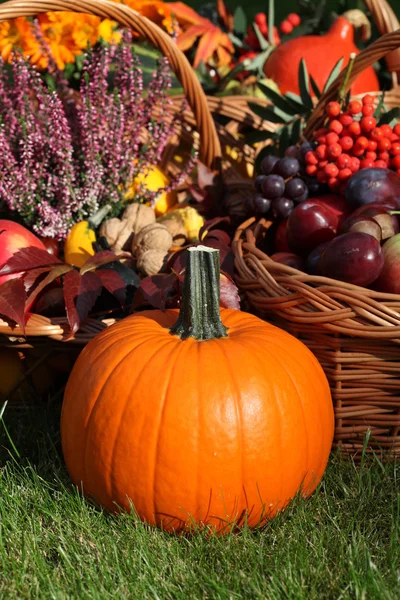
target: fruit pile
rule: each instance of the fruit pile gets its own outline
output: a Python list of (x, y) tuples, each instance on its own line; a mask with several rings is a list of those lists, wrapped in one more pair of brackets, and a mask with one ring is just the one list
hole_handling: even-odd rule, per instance
[(316, 131), (314, 135), (316, 143), (316, 147), (306, 153), (305, 158), (306, 164), (305, 171), (309, 176), (314, 177), (321, 183), (327, 184), (332, 191), (343, 193), (346, 183), (353, 174), (364, 168), (390, 168), (400, 173), (400, 123), (391, 128), (389, 124), (378, 125), (374, 114), (375, 110), (372, 96), (367, 94), (361, 100), (351, 100), (344, 110), (337, 101), (328, 103), (326, 110), (328, 119), (325, 127)]
[[(288, 35), (292, 33), (293, 29), (299, 26), (301, 22), (301, 19), (299, 15), (295, 13), (291, 13), (280, 23), (279, 28), (280, 32), (284, 35)], [(261, 34), (267, 39), (269, 35), (268, 18), (266, 14), (262, 12), (260, 12), (255, 15), (254, 22), (257, 26)], [(243, 41), (248, 46), (254, 51), (261, 51), (260, 43), (256, 34), (252, 26), (248, 26), (247, 33)], [(273, 31), (275, 45), (279, 45), (281, 40), (278, 31), (277, 27), (274, 26)]]

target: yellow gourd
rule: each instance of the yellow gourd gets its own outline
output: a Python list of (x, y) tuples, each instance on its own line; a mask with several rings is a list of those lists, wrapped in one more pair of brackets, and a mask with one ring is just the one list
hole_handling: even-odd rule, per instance
[(70, 230), (64, 245), (64, 258), (67, 263), (75, 266), (81, 268), (90, 257), (94, 255), (95, 252), (92, 245), (96, 240), (96, 236), (94, 231), (88, 221), (82, 221), (75, 224)]
[(197, 240), (199, 232), (204, 223), (204, 219), (198, 212), (195, 208), (190, 206), (178, 209), (183, 219), (185, 226), (188, 240)]
[[(127, 199), (131, 198), (134, 194), (138, 192), (139, 186), (142, 186), (150, 191), (157, 191), (161, 188), (165, 188), (170, 183), (168, 178), (159, 168), (154, 166), (145, 173), (140, 173), (135, 179), (131, 189), (127, 196)], [(156, 216), (160, 216), (166, 213), (177, 201), (177, 194), (175, 190), (170, 192), (161, 192), (156, 199), (156, 202), (154, 208)]]

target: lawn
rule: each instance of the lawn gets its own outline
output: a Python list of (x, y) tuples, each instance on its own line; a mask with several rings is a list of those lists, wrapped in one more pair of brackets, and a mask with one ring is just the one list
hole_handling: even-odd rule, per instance
[[(58, 408), (19, 412), (6, 411), (0, 434), (0, 599), (89, 599), (125, 598), (144, 599), (229, 599), (241, 598), (271, 600), (353, 599), (380, 600), (400, 598), (400, 467), (392, 463), (383, 464), (377, 459), (371, 459), (361, 467), (333, 455), (326, 475), (316, 494), (307, 501), (297, 499), (288, 510), (273, 521), (262, 531), (252, 532), (248, 530), (222, 538), (199, 533), (189, 537), (170, 536), (140, 523), (132, 515), (110, 516), (91, 506), (72, 488), (64, 467), (59, 445)], [(6, 436), (4, 423), (13, 442)]]

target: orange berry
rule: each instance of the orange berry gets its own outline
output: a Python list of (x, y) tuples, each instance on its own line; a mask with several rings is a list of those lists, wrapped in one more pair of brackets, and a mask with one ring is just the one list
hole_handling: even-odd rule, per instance
[(391, 163), (394, 168), (399, 169), (400, 169), (400, 155), (396, 155), (392, 160)]
[(360, 164), (360, 168), (373, 168), (374, 166), (374, 161), (370, 159), (366, 158), (365, 158), (361, 160)]
[(360, 120), (361, 130), (364, 132), (370, 132), (374, 130), (376, 126), (376, 120), (374, 117), (370, 116), (365, 116)]
[(287, 20), (283, 20), (285, 21), (282, 21), (279, 27), (279, 28), (281, 32), (282, 33), (286, 35), (290, 34), (293, 30), (293, 25)]
[(297, 27), (300, 25), (301, 21), (301, 17), (296, 13), (291, 13), (287, 16), (287, 20), (291, 23), (293, 27)]
[(351, 114), (347, 113), (344, 113), (339, 116), (339, 120), (341, 124), (345, 127), (348, 127), (353, 121), (354, 120)]
[(384, 124), (380, 126), (381, 131), (382, 129), (383, 135), (383, 136), (388, 138), (390, 139), (393, 132), (392, 131), (391, 127), (387, 124)]
[(356, 157), (351, 157), (351, 158), (349, 166), (350, 169), (353, 173), (358, 171), (360, 167), (360, 160)]
[(316, 176), (317, 180), (321, 183), (326, 183), (328, 178), (324, 170), (321, 170), (317, 172)]
[(324, 169), (327, 164), (328, 164), (328, 160), (323, 160), (319, 161), (318, 165), (318, 169)]
[(400, 137), (400, 123), (398, 124), (396, 124), (393, 129), (394, 134)]
[(399, 155), (400, 153), (400, 144), (399, 142), (395, 142), (391, 144), (390, 153), (393, 155)]
[(376, 150), (378, 145), (376, 141), (374, 140), (370, 140), (368, 141), (368, 145), (367, 147), (368, 151), (374, 151)]
[(372, 140), (377, 141), (378, 141), (384, 137), (382, 129), (380, 127), (376, 127), (376, 128), (372, 130), (370, 136)]
[(332, 177), (328, 179), (328, 185), (331, 191), (336, 192), (338, 192), (340, 187), (340, 183), (337, 177)]
[(305, 159), (306, 163), (313, 165), (316, 165), (318, 162), (318, 158), (315, 153), (314, 151), (308, 151), (305, 155)]
[(338, 175), (338, 179), (342, 181), (345, 181), (351, 177), (353, 173), (351, 169), (349, 168), (342, 168), (344, 169), (340, 169)]
[(349, 102), (348, 109), (351, 115), (356, 115), (360, 113), (361, 113), (363, 107), (361, 102), (357, 100), (354, 100)]
[(373, 151), (367, 151), (365, 154), (365, 158), (370, 160), (375, 161), (377, 158), (377, 153)]
[(339, 143), (342, 148), (342, 149), (346, 151), (351, 149), (352, 148), (354, 143), (352, 138), (349, 136), (345, 136), (341, 138), (340, 138), (338, 143)]
[(255, 15), (254, 21), (258, 26), (259, 27), (267, 24), (267, 15), (264, 13), (260, 12)]
[(366, 94), (362, 99), (362, 104), (365, 105), (369, 104), (373, 104), (374, 100), (373, 96), (369, 94)]
[(324, 144), (320, 144), (315, 150), (315, 154), (317, 155), (318, 159), (322, 160), (326, 159), (327, 153), (327, 146)]
[(325, 136), (326, 140), (326, 144), (329, 145), (334, 144), (339, 142), (339, 138), (338, 134), (334, 132), (330, 132)]
[(337, 177), (339, 170), (335, 163), (328, 163), (324, 168), (325, 173), (330, 177)]
[(330, 159), (335, 158), (337, 158), (342, 152), (342, 147), (337, 143), (333, 143), (335, 144), (330, 144), (327, 148), (327, 154)]
[(377, 160), (376, 162), (375, 160), (374, 167), (377, 168), (381, 168), (385, 169), (387, 168), (387, 164), (386, 162), (381, 160)]
[(344, 153), (343, 153), (337, 158), (336, 163), (339, 168), (339, 169), (343, 169), (347, 167), (350, 163), (350, 157), (348, 154)]
[(390, 158), (389, 152), (385, 151), (381, 151), (383, 152), (379, 152), (378, 156), (380, 160), (382, 160), (388, 163)]
[(389, 150), (391, 146), (391, 140), (385, 137), (378, 141), (378, 149), (381, 151), (385, 151)]
[(341, 133), (343, 129), (343, 126), (338, 119), (333, 119), (329, 124), (329, 130), (335, 132), (336, 134), (340, 134)]
[(360, 135), (361, 131), (361, 127), (359, 122), (358, 121), (354, 121), (348, 126), (348, 130), (350, 134), (354, 137), (356, 137)]
[(363, 116), (368, 117), (373, 115), (375, 111), (374, 106), (371, 104), (367, 104), (362, 107), (362, 112)]
[(308, 164), (305, 168), (307, 175), (312, 176), (316, 175), (317, 171), (318, 170), (317, 165), (312, 164)]
[(326, 112), (328, 116), (333, 118), (338, 116), (340, 114), (341, 108), (339, 103), (334, 101), (333, 102), (329, 102), (326, 108)]

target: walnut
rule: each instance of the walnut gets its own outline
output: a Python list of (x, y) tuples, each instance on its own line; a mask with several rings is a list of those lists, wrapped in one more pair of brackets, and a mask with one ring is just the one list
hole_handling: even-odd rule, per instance
[(156, 217), (153, 208), (135, 203), (129, 205), (125, 210), (121, 219), (115, 218), (110, 219), (103, 222), (100, 228), (100, 235), (104, 235), (114, 251), (129, 250), (131, 246), (133, 238), (143, 227), (155, 222)]
[(150, 276), (157, 274), (163, 267), (167, 257), (169, 253), (162, 250), (154, 249), (150, 249), (141, 253), (137, 261), (137, 269), (145, 275)]
[(132, 253), (137, 256), (148, 250), (157, 250), (162, 251), (166, 254), (173, 244), (173, 239), (171, 234), (165, 226), (159, 223), (153, 223), (143, 228), (134, 238), (132, 244)]
[(167, 228), (173, 237), (173, 246), (181, 246), (186, 242), (187, 234), (185, 223), (183, 218), (179, 212), (175, 211), (175, 212), (168, 213), (156, 220)]
[(154, 210), (150, 207), (145, 205), (136, 203), (131, 203), (133, 204), (128, 205), (124, 212), (122, 216), (122, 221), (126, 221), (130, 229), (133, 233), (135, 235), (141, 231), (144, 227), (155, 222), (156, 218)]

